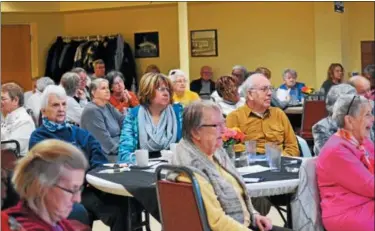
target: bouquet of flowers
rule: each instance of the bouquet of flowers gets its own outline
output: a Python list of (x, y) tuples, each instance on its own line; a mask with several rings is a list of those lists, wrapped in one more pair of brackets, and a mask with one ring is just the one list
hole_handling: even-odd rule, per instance
[(224, 148), (226, 148), (233, 145), (241, 143), (243, 143), (245, 138), (245, 135), (239, 128), (235, 127), (233, 128), (226, 128), (223, 135), (222, 136), (223, 144)]
[(306, 95), (312, 95), (310, 94), (314, 93), (314, 88), (310, 88), (306, 86), (304, 86), (301, 90), (302, 93)]

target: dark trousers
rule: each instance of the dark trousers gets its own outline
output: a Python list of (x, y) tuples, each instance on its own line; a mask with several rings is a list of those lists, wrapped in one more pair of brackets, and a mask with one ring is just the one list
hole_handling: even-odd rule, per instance
[(86, 187), (82, 194), (82, 203), (90, 214), (92, 220), (100, 219), (104, 224), (110, 227), (111, 231), (127, 231), (127, 221), (126, 217), (127, 199), (126, 197), (105, 193), (98, 190), (92, 187)]

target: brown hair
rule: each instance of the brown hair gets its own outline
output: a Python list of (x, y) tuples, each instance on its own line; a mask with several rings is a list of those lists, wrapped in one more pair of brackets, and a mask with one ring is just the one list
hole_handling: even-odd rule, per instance
[(150, 73), (161, 73), (160, 69), (159, 68), (159, 67), (154, 64), (150, 64), (152, 65), (149, 65), (146, 67), (145, 74)]
[[(344, 67), (339, 63), (332, 63), (329, 67), (327, 73), (327, 80), (329, 80), (333, 78), (334, 70), (336, 67), (340, 67), (344, 73)], [(340, 83), (341, 83), (343, 79), (340, 79)]]
[(94, 69), (96, 65), (100, 64), (104, 64), (105, 65), (104, 61), (102, 59), (98, 59), (94, 61), (93, 64)]
[(233, 76), (221, 76), (216, 82), (216, 89), (219, 95), (220, 96), (224, 98), (229, 98), (235, 94), (238, 89), (237, 88), (237, 78), (236, 78)]
[(143, 75), (140, 81), (139, 91), (138, 93), (139, 101), (141, 105), (150, 105), (152, 99), (155, 97), (156, 93), (156, 89), (163, 83), (169, 88), (170, 100), (170, 104), (173, 104), (173, 88), (171, 80), (166, 76), (164, 74), (151, 72)]
[(1, 90), (2, 92), (6, 92), (8, 93), (11, 100), (14, 100), (17, 96), (18, 100), (18, 104), (20, 108), (21, 107), (24, 105), (24, 96), (23, 89), (17, 84), (13, 82), (8, 82), (10, 83), (6, 83), (1, 86)]
[(260, 73), (264, 75), (269, 79), (271, 79), (271, 72), (268, 68), (264, 67), (258, 67), (255, 71), (255, 72)]

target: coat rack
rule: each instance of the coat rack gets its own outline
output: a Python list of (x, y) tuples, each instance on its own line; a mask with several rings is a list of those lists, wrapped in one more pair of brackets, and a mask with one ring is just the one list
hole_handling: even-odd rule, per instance
[(73, 40), (82, 41), (84, 40), (89, 41), (97, 41), (102, 40), (106, 37), (110, 38), (114, 38), (120, 34), (109, 34), (107, 35), (98, 35), (80, 36), (61, 36), (61, 37), (65, 42), (69, 42)]

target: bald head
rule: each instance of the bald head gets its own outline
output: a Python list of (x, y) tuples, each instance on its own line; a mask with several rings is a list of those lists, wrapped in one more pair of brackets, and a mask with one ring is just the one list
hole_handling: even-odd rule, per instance
[(246, 79), (243, 85), (243, 93), (246, 97), (247, 105), (253, 110), (257, 112), (262, 113), (270, 107), (271, 100), (272, 96), (272, 87), (270, 82), (268, 78), (263, 74), (259, 73), (255, 73)]
[(366, 78), (362, 76), (358, 75), (356, 76), (354, 76), (349, 79), (348, 83), (354, 87), (355, 87), (356, 90), (358, 95), (366, 96), (370, 90), (370, 81)]
[(201, 67), (201, 72), (200, 70), (201, 78), (207, 81), (211, 79), (212, 77), (213, 71), (212, 73), (212, 68), (209, 66), (205, 66)]

